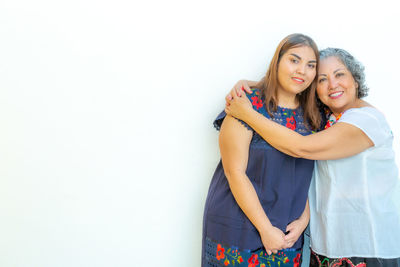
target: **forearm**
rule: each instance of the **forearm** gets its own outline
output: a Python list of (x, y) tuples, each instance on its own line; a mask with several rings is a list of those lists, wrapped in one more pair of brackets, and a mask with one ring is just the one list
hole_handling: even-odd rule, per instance
[(274, 147), (284, 153), (294, 157), (302, 157), (300, 144), (304, 144), (305, 138), (301, 135), (279, 124), (272, 121), (261, 114), (252, 110), (252, 111), (248, 113), (244, 121), (249, 125), (265, 140)]
[(306, 228), (309, 222), (310, 218), (310, 211), (308, 198), (305, 206), (305, 208), (302, 214), (299, 218), (299, 220), (300, 220), (305, 224), (304, 229)]
[(256, 192), (252, 184), (249, 179), (245, 173), (234, 173), (230, 174), (227, 174), (228, 181), (233, 195), (235, 199), (239, 206), (245, 214), (253, 224), (259, 232), (264, 231), (272, 226), (260, 202)]

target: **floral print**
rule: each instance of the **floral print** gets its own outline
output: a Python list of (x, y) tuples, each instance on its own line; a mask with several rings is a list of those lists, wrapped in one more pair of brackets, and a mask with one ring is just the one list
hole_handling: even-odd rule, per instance
[(294, 264), (293, 267), (298, 267), (300, 264), (300, 260), (301, 254), (300, 253), (296, 255), (296, 256), (293, 260)]
[(254, 267), (259, 264), (258, 255), (256, 254), (251, 254), (253, 255), (249, 258), (248, 262), (248, 264), (249, 262), (248, 267)]
[(222, 259), (225, 257), (224, 253), (225, 249), (222, 247), (221, 246), (219, 243), (217, 246), (217, 251), (216, 256), (217, 260), (221, 260)]
[(346, 258), (348, 257), (340, 258), (330, 258), (320, 255), (316, 254), (315, 252), (311, 250), (311, 253), (310, 266), (327, 267), (338, 267), (342, 266), (347, 267), (366, 267), (367, 265), (365, 262), (358, 260), (358, 263), (355, 263), (356, 260), (351, 260), (357, 258)]
[(296, 128), (296, 122), (295, 118), (296, 112), (290, 109), (282, 109), (283, 113), (284, 116), (288, 116), (286, 118), (286, 122), (285, 126), (290, 129), (295, 130)]
[(262, 107), (263, 107), (263, 103), (262, 99), (261, 99), (257, 96), (253, 96), (255, 97), (251, 97), (252, 103), (252, 105), (256, 107), (257, 110)]
[(341, 113), (336, 117), (335, 116), (333, 113), (328, 110), (325, 110), (326, 118), (327, 116), (327, 121), (325, 126), (324, 129), (326, 129), (330, 127), (336, 123), (341, 117), (343, 114), (343, 112)]
[(217, 244), (208, 239), (208, 242), (215, 244), (214, 248), (215, 258), (220, 265), (217, 266), (225, 266), (248, 267), (291, 267), (289, 266), (299, 267), (301, 262), (301, 255), (300, 250), (289, 249), (280, 251), (276, 254), (268, 255), (265, 250), (261, 249), (254, 252), (250, 252), (249, 250), (239, 250), (235, 248), (225, 246), (219, 243)]
[[(295, 130), (296, 128), (296, 122), (295, 117), (296, 113), (295, 111), (291, 109), (286, 109), (284, 108), (282, 109), (283, 113), (283, 119), (286, 119), (286, 121), (284, 121), (286, 127), (292, 130)], [(257, 110), (264, 107), (264, 102), (260, 94), (259, 90), (254, 90), (252, 95), (250, 96), (249, 96), (252, 102), (252, 104), (255, 108)]]

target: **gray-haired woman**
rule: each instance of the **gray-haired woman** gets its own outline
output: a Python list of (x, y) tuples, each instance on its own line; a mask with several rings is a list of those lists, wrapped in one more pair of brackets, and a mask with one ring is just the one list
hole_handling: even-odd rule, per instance
[(317, 92), (322, 108), (328, 108), (327, 122), (324, 130), (308, 136), (302, 136), (254, 113), (247, 97), (238, 97), (239, 89), (251, 86), (252, 82), (240, 81), (231, 92), (226, 109), (228, 114), (244, 121), (260, 134), (266, 141), (279, 150), (291, 156), (317, 160), (309, 193), (311, 246), (310, 266), (400, 266), (400, 247), (398, 243), (400, 239), (400, 182), (392, 145), (393, 135), (383, 114), (361, 98), (367, 95), (367, 88), (365, 84), (364, 68), (356, 59), (345, 50), (336, 48), (328, 48), (320, 51), (320, 63), (317, 78)]

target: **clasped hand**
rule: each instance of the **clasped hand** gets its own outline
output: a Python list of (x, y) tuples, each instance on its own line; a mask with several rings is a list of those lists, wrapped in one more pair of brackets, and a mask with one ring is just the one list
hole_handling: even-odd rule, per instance
[(278, 228), (273, 226), (265, 231), (260, 232), (261, 239), (265, 249), (269, 256), (273, 253), (277, 253), (281, 249), (291, 248), (298, 239), (303, 232), (307, 224), (304, 224), (304, 222), (298, 219), (290, 223), (286, 228), (286, 232), (290, 232), (286, 235)]

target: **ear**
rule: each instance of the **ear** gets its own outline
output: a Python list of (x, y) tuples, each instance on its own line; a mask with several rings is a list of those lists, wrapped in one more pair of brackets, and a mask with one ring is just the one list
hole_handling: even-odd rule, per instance
[(356, 96), (358, 99), (359, 97), (359, 86), (358, 82), (355, 82)]

